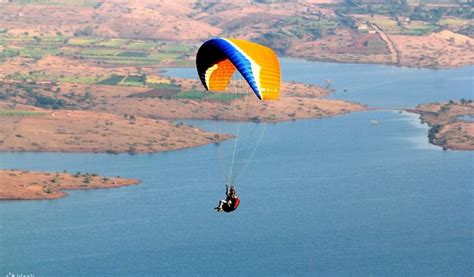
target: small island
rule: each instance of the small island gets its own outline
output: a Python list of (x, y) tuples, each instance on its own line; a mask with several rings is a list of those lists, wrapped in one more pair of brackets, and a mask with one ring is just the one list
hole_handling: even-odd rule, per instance
[(406, 110), (420, 115), (422, 122), (426, 123), (431, 127), (428, 134), (430, 143), (443, 147), (444, 150), (450, 149), (455, 150), (474, 150), (474, 121), (465, 120), (463, 117), (474, 116), (474, 104), (472, 100), (461, 99), (460, 101), (451, 101), (443, 103), (438, 103), (418, 105), (415, 109)]
[(63, 173), (38, 172), (19, 170), (0, 170), (0, 200), (24, 200), (47, 199), (54, 199), (64, 197), (68, 195), (62, 190), (95, 189), (111, 188), (134, 185), (138, 184), (141, 181), (134, 179), (128, 179), (117, 177), (103, 177), (96, 174), (75, 172), (75, 174)]

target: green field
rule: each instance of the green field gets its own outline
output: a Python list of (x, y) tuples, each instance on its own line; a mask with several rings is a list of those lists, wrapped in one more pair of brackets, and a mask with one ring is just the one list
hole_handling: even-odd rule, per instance
[(145, 78), (146, 77), (140, 76), (128, 76), (120, 82), (120, 85), (131, 86), (144, 86)]
[(62, 82), (75, 83), (92, 84), (97, 83), (100, 79), (96, 77), (78, 76), (63, 76), (58, 78), (58, 80)]
[(158, 52), (160, 53), (154, 53), (150, 55), (149, 56), (150, 59), (160, 60), (164, 60), (175, 59), (179, 58), (183, 55), (182, 54), (176, 53)]
[(182, 58), (182, 54), (160, 53), (155, 53), (150, 55), (146, 52), (132, 51), (128, 51), (118, 52), (117, 49), (87, 48), (78, 53), (72, 52), (67, 53), (67, 55), (74, 56), (78, 55), (82, 58), (95, 60), (110, 64), (125, 65), (133, 65), (137, 66), (144, 65), (156, 65), (160, 64), (163, 60), (174, 60), (178, 61)]
[(67, 37), (61, 36), (36, 36), (18, 35), (0, 34), (0, 45), (6, 45), (11, 47), (28, 48), (36, 48), (53, 49), (57, 49), (63, 46), (67, 40)]
[(97, 83), (97, 84), (102, 85), (118, 85), (125, 77), (126, 76), (113, 75), (112, 76)]
[(156, 47), (157, 43), (153, 41), (133, 41), (129, 44), (127, 45), (127, 49), (141, 49), (148, 50), (152, 49)]
[(125, 51), (117, 54), (117, 56), (122, 57), (139, 58), (146, 57), (149, 55), (145, 52), (131, 51)]
[(42, 112), (31, 111), (17, 110), (4, 110), (0, 109), (0, 116), (39, 116), (44, 115), (44, 113)]
[(101, 40), (97, 38), (89, 37), (73, 37), (75, 38), (70, 38), (68, 41), (68, 45), (73, 46), (92, 46), (97, 44), (100, 43)]
[(374, 19), (370, 19), (370, 22), (375, 24), (381, 28), (385, 31), (389, 33), (396, 33), (400, 32), (400, 28), (397, 24), (397, 21), (387, 18), (372, 18)]
[(172, 64), (173, 66), (180, 67), (190, 67), (195, 66), (195, 61), (191, 60), (174, 60)]
[[(4, 35), (0, 35), (0, 45), (5, 46), (6, 53), (0, 54), (4, 58), (9, 55), (12, 57), (15, 56), (20, 56), (28, 58), (40, 59), (46, 55), (58, 55), (60, 52), (60, 48), (64, 43), (64, 38), (62, 37), (41, 36), (37, 37), (31, 37), (22, 35), (20, 36)], [(16, 54), (12, 56), (13, 52)]]
[(119, 53), (117, 49), (98, 48), (89, 48), (82, 50), (80, 53), (80, 55), (88, 56), (92, 56), (100, 58), (100, 57), (105, 56), (115, 56)]
[(439, 21), (439, 25), (444, 26), (458, 28), (465, 26), (472, 23), (468, 20), (455, 18), (445, 18), (447, 19), (442, 19)]
[(188, 45), (176, 44), (165, 44), (160, 47), (160, 52), (178, 53), (189, 52), (193, 50), (193, 46)]
[(166, 60), (168, 64), (171, 60), (175, 66), (188, 66), (192, 64), (189, 60), (188, 55), (194, 50), (193, 46), (168, 43), (151, 40), (111, 39), (107, 39), (95, 37), (67, 37), (58, 32), (58, 35), (48, 35), (32, 36), (27, 33), (19, 35), (4, 34), (0, 34), (0, 44), (3, 48), (0, 52), (0, 60), (4, 60), (12, 57), (19, 56), (27, 58), (40, 59), (48, 55), (63, 56), (99, 61), (107, 64), (116, 65), (147, 66), (159, 65)]
[(24, 48), (19, 50), (20, 52), (20, 56), (28, 58), (40, 59), (47, 55), (56, 55), (60, 52), (59, 49), (43, 48)]
[(54, 79), (53, 76), (49, 75), (48, 73), (35, 71), (31, 71), (31, 72), (23, 74), (18, 72), (13, 73), (7, 76), (7, 78), (14, 80), (19, 80), (24, 81), (29, 80), (33, 81), (46, 80), (50, 80)]
[(244, 96), (246, 94), (240, 93), (235, 94), (227, 93), (211, 93), (206, 91), (194, 90), (188, 90), (190, 91), (185, 91), (181, 92), (176, 95), (176, 98), (181, 99), (203, 100), (218, 101), (230, 101), (235, 100)]
[(84, 58), (98, 60), (104, 63), (114, 65), (125, 65), (138, 66), (155, 65), (159, 65), (161, 62), (161, 60), (153, 60), (146, 58), (135, 58), (127, 57), (109, 56), (111, 57), (105, 56), (84, 56)]
[(405, 27), (401, 32), (401, 34), (408, 35), (423, 35), (431, 33), (436, 31), (440, 28), (439, 27), (432, 25), (429, 25), (425, 26), (405, 26)]
[(174, 90), (178, 91), (181, 90), (181, 86), (176, 84), (171, 84), (159, 83), (157, 84), (147, 84), (147, 86), (151, 88), (161, 90), (159, 89), (166, 90)]
[(114, 48), (122, 48), (126, 46), (129, 41), (128, 39), (106, 39), (97, 43), (97, 46), (103, 47)]

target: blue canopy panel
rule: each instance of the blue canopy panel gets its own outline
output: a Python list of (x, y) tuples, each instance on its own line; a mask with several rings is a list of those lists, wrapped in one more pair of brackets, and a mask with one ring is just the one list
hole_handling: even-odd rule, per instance
[(259, 99), (262, 100), (262, 96), (256, 81), (254, 73), (252, 69), (252, 61), (247, 58), (245, 53), (230, 41), (222, 38), (215, 38), (205, 42), (198, 51), (196, 59), (196, 64), (199, 76), (202, 83), (207, 90), (210, 90), (211, 84), (208, 83), (209, 79), (206, 80), (206, 74), (208, 70), (224, 60), (229, 60), (242, 75)]

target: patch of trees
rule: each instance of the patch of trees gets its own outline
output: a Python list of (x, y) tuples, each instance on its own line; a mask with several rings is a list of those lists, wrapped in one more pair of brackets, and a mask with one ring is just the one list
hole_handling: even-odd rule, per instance
[(321, 30), (320, 28), (312, 28), (307, 30), (310, 35), (314, 40), (318, 39), (322, 37)]
[(0, 61), (7, 58), (15, 57), (20, 55), (20, 51), (16, 50), (9, 49), (5, 49), (1, 52), (0, 53)]
[(472, 7), (474, 4), (472, 1), (468, 4), (471, 5), (471, 8), (461, 6), (457, 7), (453, 7), (447, 8), (446, 15), (451, 16), (457, 17), (465, 19), (474, 19), (474, 11), (472, 8)]
[(288, 38), (283, 34), (282, 33), (268, 32), (270, 33), (265, 33), (255, 39), (255, 42), (260, 44), (267, 45), (271, 45), (273, 50), (275, 50), (276, 53), (281, 55), (285, 55), (286, 51), (289, 47), (290, 46), (290, 42)]
[(316, 27), (309, 27), (305, 29), (301, 28), (294, 28), (290, 30), (291, 33), (295, 35), (298, 39), (302, 39), (306, 36), (309, 36), (312, 40), (316, 40), (322, 37), (321, 33), (320, 28)]
[(195, 9), (200, 9), (205, 12), (209, 10), (218, 4), (218, 2), (209, 1), (211, 2), (205, 1), (197, 1), (194, 6)]
[(337, 16), (339, 23), (339, 24), (352, 29), (356, 29), (356, 23), (354, 19), (343, 10), (337, 9), (335, 12)]
[(33, 96), (34, 106), (49, 109), (59, 109), (64, 108), (67, 106), (65, 101), (63, 99), (59, 99), (41, 95), (35, 95)]
[(73, 35), (76, 37), (87, 36), (93, 36), (94, 32), (94, 31), (93, 27), (89, 26), (86, 27), (81, 29), (76, 29)]
[(437, 22), (446, 14), (447, 10), (447, 8), (442, 7), (431, 9), (427, 9), (422, 6), (417, 6), (409, 16), (411, 20), (427, 21), (432, 22)]
[(458, 32), (461, 34), (466, 35), (472, 37), (474, 37), (474, 25), (470, 24), (467, 24), (467, 25), (461, 28)]
[(436, 138), (436, 134), (439, 132), (442, 126), (440, 125), (434, 125), (433, 128), (432, 126), (428, 132), (428, 137), (430, 142), (433, 143), (433, 142)]

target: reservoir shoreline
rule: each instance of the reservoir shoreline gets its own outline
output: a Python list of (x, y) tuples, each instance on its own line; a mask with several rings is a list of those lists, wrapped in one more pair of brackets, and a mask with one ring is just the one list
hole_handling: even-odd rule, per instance
[(56, 199), (65, 197), (69, 194), (63, 191), (72, 190), (104, 189), (135, 185), (139, 184), (141, 181), (137, 179), (132, 179), (117, 177), (105, 177), (89, 173), (79, 173), (74, 174), (54, 172), (45, 172), (21, 170), (6, 170), (0, 169), (0, 201), (11, 200), (35, 200)]

